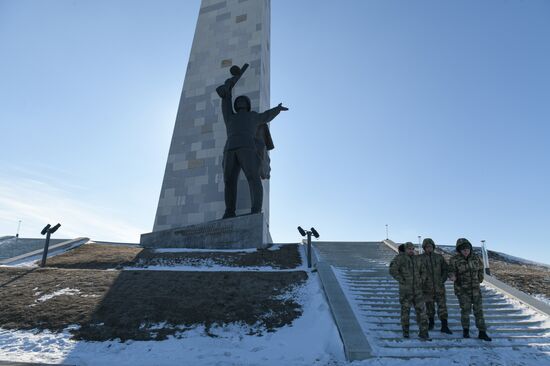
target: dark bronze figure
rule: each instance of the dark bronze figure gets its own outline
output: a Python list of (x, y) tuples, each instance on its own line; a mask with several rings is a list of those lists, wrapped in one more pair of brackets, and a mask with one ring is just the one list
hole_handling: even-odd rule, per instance
[(243, 95), (236, 98), (232, 107), (232, 89), (247, 69), (249, 64), (245, 64), (242, 68), (235, 66), (230, 67), (231, 78), (227, 79), (223, 85), (219, 86), (216, 90), (222, 101), (222, 111), (227, 133), (227, 139), (224, 149), (223, 164), (225, 204), (226, 208), (223, 218), (235, 217), (238, 178), (242, 168), (249, 185), (252, 204), (251, 213), (261, 213), (263, 201), (263, 188), (261, 178), (269, 178), (269, 169), (261, 169), (265, 158), (262, 154), (267, 150), (273, 149), (273, 145), (267, 124), (272, 120), (282, 111), (289, 110), (281, 104), (262, 113), (251, 111), (251, 102), (249, 98)]

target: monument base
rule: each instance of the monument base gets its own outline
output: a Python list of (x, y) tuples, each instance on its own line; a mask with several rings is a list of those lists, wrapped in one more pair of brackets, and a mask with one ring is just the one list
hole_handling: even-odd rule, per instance
[(267, 223), (263, 213), (258, 214), (238, 216), (234, 218), (219, 220), (177, 228), (142, 234), (140, 240), (140, 246), (147, 248), (185, 248), (208, 249), (232, 249), (255, 248), (263, 248), (272, 242)]

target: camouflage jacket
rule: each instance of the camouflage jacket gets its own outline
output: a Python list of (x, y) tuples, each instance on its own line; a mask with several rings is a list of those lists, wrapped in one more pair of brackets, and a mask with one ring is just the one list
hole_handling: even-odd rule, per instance
[(420, 257), (426, 269), (427, 273), (427, 279), (424, 284), (423, 289), (424, 293), (431, 294), (444, 291), (445, 282), (448, 276), (448, 265), (446, 261), (442, 255), (434, 253), (429, 254), (423, 253)]
[(472, 253), (467, 257), (465, 257), (461, 254), (457, 253), (450, 259), (449, 266), (449, 273), (456, 275), (456, 280), (454, 284), (455, 293), (469, 291), (480, 288), (480, 283), (483, 282), (484, 276), (484, 267), (480, 258), (476, 255)]
[(427, 279), (427, 275), (425, 267), (419, 256), (409, 256), (403, 253), (396, 256), (391, 262), (389, 271), (393, 278), (399, 282), (399, 288), (401, 294), (405, 292), (414, 294), (416, 293), (421, 294), (423, 285)]

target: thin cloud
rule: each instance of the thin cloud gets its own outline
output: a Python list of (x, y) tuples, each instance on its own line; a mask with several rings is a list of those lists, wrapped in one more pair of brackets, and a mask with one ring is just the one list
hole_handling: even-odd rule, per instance
[(130, 241), (135, 242), (139, 240), (139, 236), (144, 230), (120, 219), (120, 215), (110, 210), (72, 198), (70, 190), (57, 187), (44, 180), (34, 178), (14, 178), (0, 177), (0, 236), (15, 233), (18, 220), (22, 220), (22, 227), (21, 236), (34, 237), (38, 236), (39, 232), (46, 223), (54, 224), (58, 221), (62, 223), (62, 227), (56, 234), (57, 238), (86, 236), (90, 238), (117, 241)]

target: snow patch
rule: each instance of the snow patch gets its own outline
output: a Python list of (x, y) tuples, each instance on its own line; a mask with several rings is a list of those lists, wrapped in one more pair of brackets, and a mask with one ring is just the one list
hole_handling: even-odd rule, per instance
[(153, 252), (158, 253), (253, 253), (257, 251), (257, 248), (237, 249), (204, 249), (182, 248), (158, 248), (153, 250)]
[[(35, 300), (35, 302), (44, 302), (53, 298), (59, 296), (63, 295), (72, 296), (80, 294), (81, 291), (78, 289), (65, 288), (54, 292), (53, 293), (44, 295)], [(38, 296), (42, 293), (38, 292), (34, 294), (36, 295), (34, 296)]]
[(302, 271), (305, 269), (299, 266), (299, 267), (292, 269), (276, 269), (270, 266), (242, 267), (234, 267), (215, 264), (215, 262), (210, 259), (205, 259), (200, 261), (199, 265), (182, 264), (176, 265), (149, 265), (146, 267), (124, 267), (123, 270), (140, 271), (146, 270), (163, 271), (176, 271), (199, 272), (285, 272)]
[(535, 295), (531, 295), (538, 300), (547, 304), (548, 305), (550, 305), (550, 298), (547, 297), (543, 294), (533, 294)]

